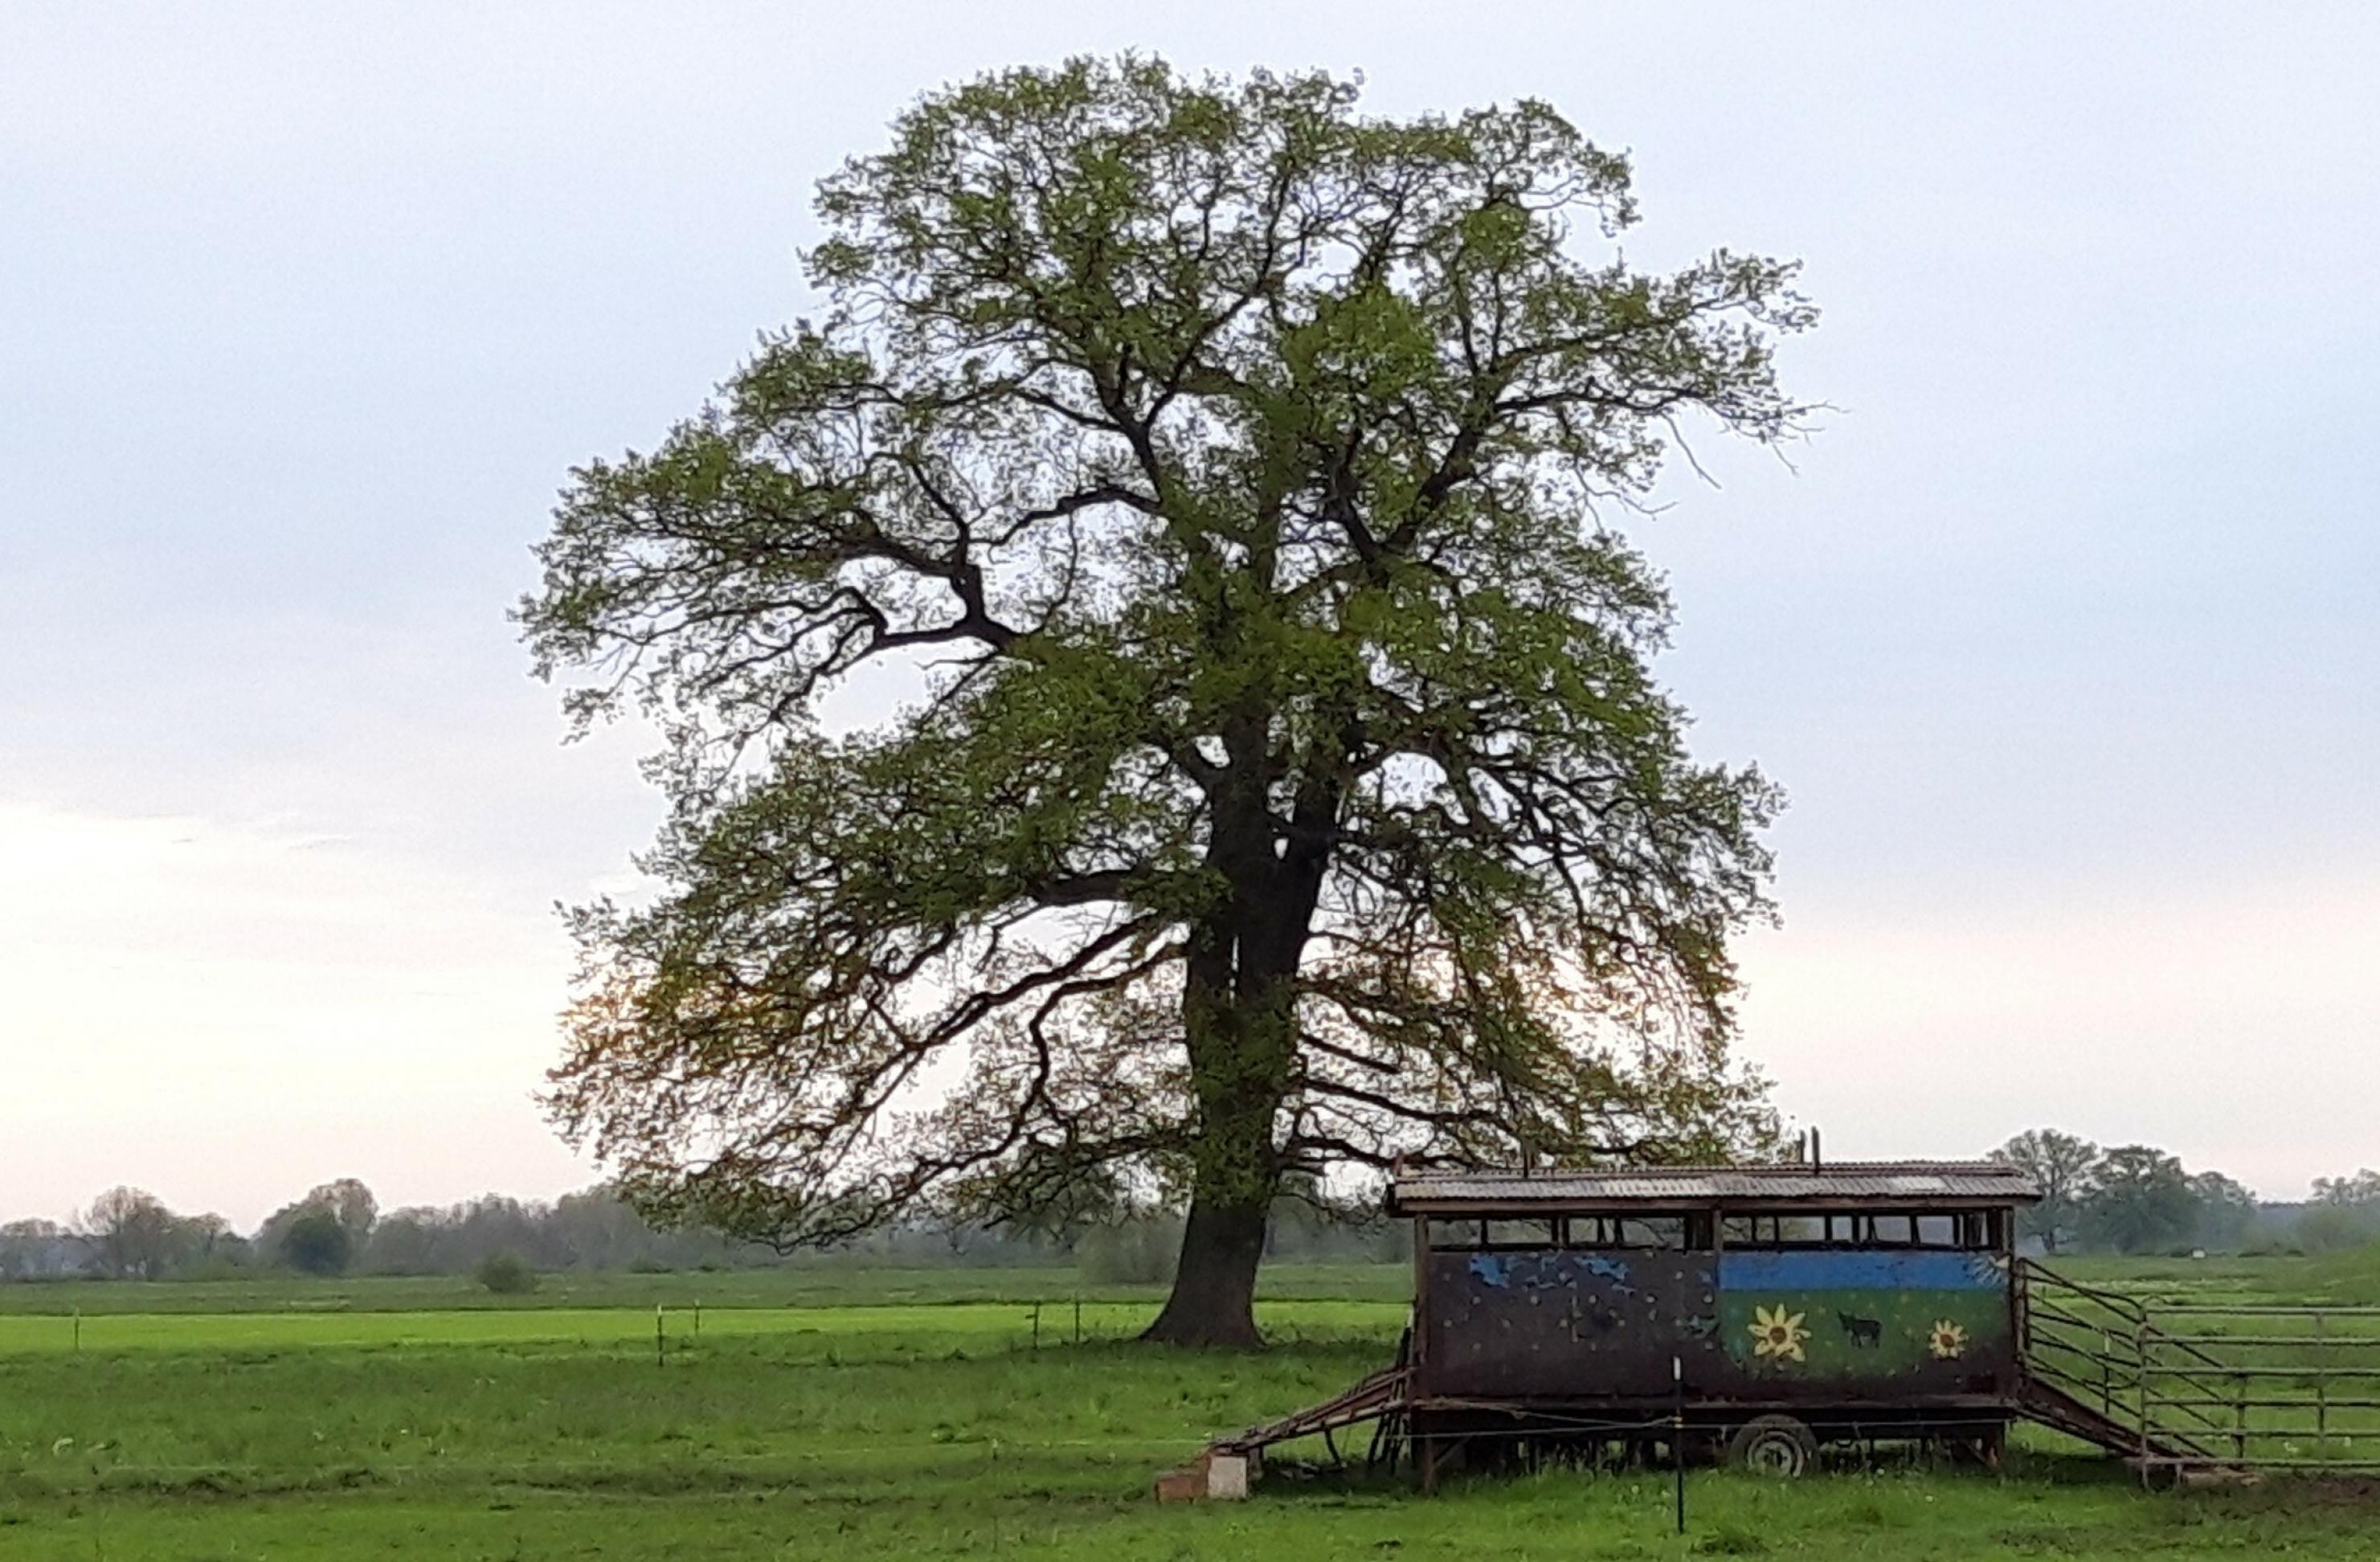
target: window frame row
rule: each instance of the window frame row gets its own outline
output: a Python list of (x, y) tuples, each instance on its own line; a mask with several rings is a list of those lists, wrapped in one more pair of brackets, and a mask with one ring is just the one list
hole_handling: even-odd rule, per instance
[(1432, 1252), (1502, 1252), (1555, 1249), (1591, 1251), (1901, 1251), (1997, 1252), (2004, 1245), (2006, 1211), (1986, 1208), (1957, 1210), (1751, 1212), (1714, 1216), (1708, 1211), (1645, 1214), (1614, 1212), (1522, 1217), (1474, 1216), (1425, 1217), (1423, 1245)]

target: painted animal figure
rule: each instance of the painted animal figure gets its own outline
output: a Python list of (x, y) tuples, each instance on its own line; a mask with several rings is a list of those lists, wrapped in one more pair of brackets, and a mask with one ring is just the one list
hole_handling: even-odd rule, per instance
[(1875, 1348), (1880, 1345), (1881, 1332), (1881, 1320), (1864, 1318), (1839, 1311), (1838, 1315), (1841, 1328), (1851, 1338), (1855, 1347)]

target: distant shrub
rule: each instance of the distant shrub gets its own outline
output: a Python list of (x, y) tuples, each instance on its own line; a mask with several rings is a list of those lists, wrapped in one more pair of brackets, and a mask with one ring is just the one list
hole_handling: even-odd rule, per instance
[(485, 1290), (493, 1294), (525, 1294), (536, 1290), (537, 1277), (533, 1269), (518, 1255), (506, 1250), (491, 1253), (479, 1264), (474, 1272), (475, 1277)]
[(279, 1238), (279, 1253), (285, 1264), (302, 1273), (322, 1277), (336, 1276), (346, 1271), (353, 1253), (350, 1234), (332, 1212), (318, 1208), (303, 1214), (289, 1223)]
[(671, 1265), (650, 1256), (640, 1256), (628, 1263), (627, 1272), (638, 1275), (661, 1275), (674, 1272)]

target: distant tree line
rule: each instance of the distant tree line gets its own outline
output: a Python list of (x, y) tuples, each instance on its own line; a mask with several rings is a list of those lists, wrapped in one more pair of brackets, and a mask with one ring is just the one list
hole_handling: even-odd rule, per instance
[(656, 1229), (605, 1185), (569, 1194), (550, 1204), (493, 1194), (445, 1207), (409, 1206), (383, 1212), (368, 1186), (352, 1178), (319, 1185), (274, 1212), (251, 1233), (241, 1234), (218, 1215), (181, 1216), (147, 1191), (124, 1186), (107, 1191), (67, 1223), (32, 1217), (0, 1224), (0, 1279), (92, 1277), (130, 1279), (221, 1279), (275, 1270), (321, 1276), (465, 1274), (501, 1253), (542, 1269), (725, 1266), (767, 1255), (708, 1231)]
[(2019, 1238), (2037, 1242), (2046, 1254), (2079, 1252), (2134, 1253), (2321, 1251), (2380, 1242), (2380, 1173), (2366, 1168), (2350, 1177), (2315, 1180), (2313, 1200), (2304, 1204), (2262, 1203), (2249, 1188), (2218, 1170), (2190, 1171), (2178, 1157), (2155, 1146), (2134, 1144), (2106, 1148), (2054, 1128), (2017, 1134), (1993, 1155), (2025, 1170), (2043, 1191), (2040, 1201), (2019, 1216)]
[[(522, 1289), (518, 1276), (538, 1271), (726, 1268), (790, 1262), (767, 1246), (735, 1241), (708, 1229), (656, 1227), (606, 1183), (544, 1203), (492, 1194), (448, 1206), (407, 1206), (382, 1212), (370, 1187), (353, 1178), (316, 1185), (243, 1236), (219, 1215), (180, 1216), (146, 1190), (112, 1188), (66, 1223), (34, 1217), (0, 1224), (0, 1281), (79, 1277), (137, 1279), (228, 1279), (273, 1271), (309, 1275), (473, 1275), (494, 1289)], [(1112, 1190), (1044, 1213), (1037, 1222), (993, 1227), (925, 1214), (802, 1262), (868, 1262), (905, 1266), (1070, 1265), (1104, 1282), (1170, 1279), (1181, 1240), (1180, 1213)], [(1268, 1248), (1273, 1256), (1361, 1262), (1404, 1256), (1402, 1227), (1305, 1190), (1282, 1199)]]
[[(655, 1226), (607, 1183), (544, 1203), (492, 1194), (456, 1205), (382, 1209), (369, 1186), (352, 1178), (319, 1184), (243, 1235), (220, 1215), (180, 1216), (147, 1191), (117, 1186), (65, 1223), (37, 1217), (0, 1223), (0, 1281), (93, 1277), (142, 1280), (233, 1278), (261, 1273), (501, 1276), (510, 1290), (524, 1273), (744, 1267), (788, 1263), (860, 1262), (905, 1266), (1069, 1265), (1103, 1283), (1170, 1280), (1181, 1247), (1182, 1213), (1118, 1184), (1083, 1188), (1028, 1219), (993, 1226), (926, 1211), (826, 1253), (788, 1260), (766, 1246), (734, 1240), (708, 1228)], [(2167, 1151), (2138, 1144), (2106, 1148), (2053, 1128), (2017, 1134), (1993, 1155), (2029, 1172), (2044, 1196), (2019, 1217), (2019, 1238), (2046, 1253), (2318, 1252), (2380, 1242), (2380, 1170), (2317, 1180), (2307, 1203), (2266, 1204), (2219, 1170), (2192, 1171)], [(1268, 1257), (1326, 1262), (1383, 1262), (1410, 1255), (1404, 1223), (1382, 1219), (1370, 1200), (1333, 1195), (1309, 1179), (1287, 1186), (1269, 1220)]]

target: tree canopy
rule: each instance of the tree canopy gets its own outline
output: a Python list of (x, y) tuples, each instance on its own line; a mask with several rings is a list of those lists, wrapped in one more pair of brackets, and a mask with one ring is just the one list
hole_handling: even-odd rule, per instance
[(2100, 1244), (2126, 1253), (2161, 1250), (2190, 1236), (2197, 1212), (2197, 1193), (2178, 1158), (2152, 1145), (2133, 1144), (2110, 1147), (2093, 1168), (2086, 1204), (2088, 1235)]
[(2032, 1178), (2041, 1192), (2038, 1202), (2019, 1210), (2019, 1234), (2039, 1238), (2046, 1252), (2054, 1255), (2075, 1238), (2083, 1224), (2085, 1198), (2092, 1186), (2092, 1175), (2103, 1156), (2099, 1145), (2051, 1128), (2020, 1132), (1994, 1153), (1994, 1157), (2018, 1167)]
[(1152, 59), (1015, 70), (927, 96), (819, 190), (825, 236), (805, 258), (823, 311), (775, 334), (657, 449), (587, 465), (564, 493), (522, 620), (540, 673), (565, 678), (580, 722), (635, 708), (659, 724), (672, 817), (644, 862), (659, 899), (575, 913), (586, 964), (552, 1107), (647, 1203), (790, 1244), (840, 1240), (930, 1198), (1014, 1215), (1127, 1180), (1186, 1193), (1190, 1212), (1166, 1338), (1243, 1339), (1268, 1205), (1284, 1176), (1352, 1165), (1710, 1154), (1771, 1130), (1757, 1084), (1730, 1064), (1733, 932), (1767, 914), (1769, 781), (1689, 755), (1684, 712), (1650, 672), (1671, 620), (1661, 580), (1617, 528), (1641, 511), (1686, 418), (1762, 443), (1794, 437), (1806, 415), (1776, 383), (1775, 341), (1812, 322), (1788, 262), (1721, 250), (1669, 275), (1632, 270), (1612, 243), (1636, 215), (1628, 166), (1538, 103), (1393, 122), (1358, 114), (1354, 87), (1319, 74), (1188, 80)]
[(352, 1259), (354, 1248), (348, 1230), (332, 1210), (322, 1206), (307, 1206), (292, 1218), (279, 1235), (277, 1249), (279, 1256), (293, 1268), (309, 1275), (328, 1276), (343, 1273)]
[(152, 1278), (170, 1262), (177, 1241), (176, 1217), (157, 1197), (144, 1190), (119, 1185), (99, 1195), (82, 1217), (83, 1227), (96, 1241), (104, 1272), (118, 1277)]

